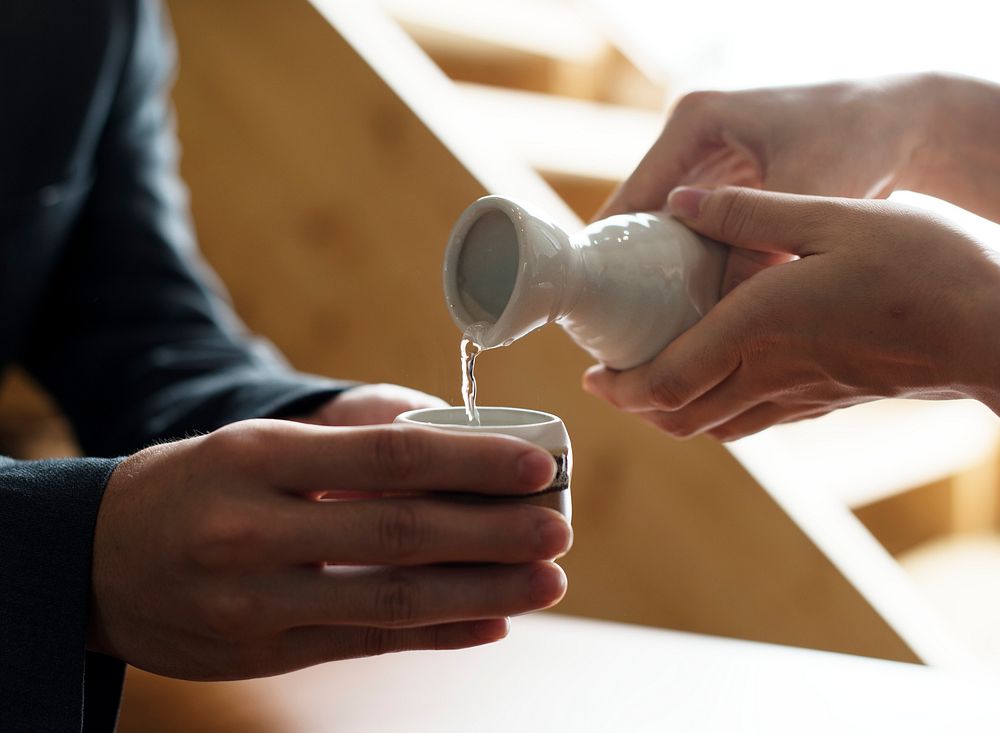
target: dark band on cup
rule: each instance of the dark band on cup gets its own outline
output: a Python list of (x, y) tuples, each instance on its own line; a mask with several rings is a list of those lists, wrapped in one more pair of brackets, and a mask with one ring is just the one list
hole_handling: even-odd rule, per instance
[(487, 504), (534, 503), (545, 506), (550, 504), (559, 511), (567, 499), (552, 497), (570, 489), (571, 467), (569, 454), (551, 454), (556, 463), (556, 471), (553, 481), (546, 487), (538, 491), (527, 494), (513, 496), (509, 495), (485, 494), (474, 492), (449, 492), (442, 494), (442, 498), (466, 503)]

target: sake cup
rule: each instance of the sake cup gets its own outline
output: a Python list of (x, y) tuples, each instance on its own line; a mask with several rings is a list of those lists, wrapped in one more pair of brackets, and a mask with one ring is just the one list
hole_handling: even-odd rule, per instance
[(463, 494), (462, 499), (487, 503), (530, 503), (556, 510), (570, 520), (572, 512), (570, 486), (572, 467), (572, 450), (569, 435), (562, 420), (553, 414), (524, 408), (479, 406), (480, 425), (469, 423), (464, 407), (418, 409), (405, 412), (395, 418), (396, 423), (430, 427), (460, 433), (487, 433), (502, 434), (521, 438), (538, 446), (551, 454), (556, 464), (555, 476), (550, 485), (535, 493), (515, 497), (479, 494)]

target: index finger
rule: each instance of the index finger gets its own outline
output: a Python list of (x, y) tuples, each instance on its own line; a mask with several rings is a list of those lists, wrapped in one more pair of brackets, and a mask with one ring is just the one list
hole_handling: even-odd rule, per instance
[(700, 145), (700, 141), (707, 132), (701, 128), (705, 121), (702, 115), (691, 109), (691, 105), (680, 106), (669, 116), (661, 133), (634, 170), (603, 205), (593, 219), (599, 219), (618, 214), (640, 211), (658, 210), (663, 207), (670, 191), (680, 183), (685, 170), (682, 159), (686, 153), (689, 157)]
[(591, 368), (584, 376), (584, 389), (605, 399), (622, 410), (632, 412), (655, 410), (673, 411), (683, 407), (707, 392), (727, 378), (740, 365), (740, 356), (733, 337), (733, 326), (729, 319), (728, 308), (716, 306), (699, 322), (679, 336), (651, 361), (638, 367), (620, 372), (600, 366)]
[(329, 427), (284, 423), (279, 430), (267, 425), (266, 458), (261, 467), (271, 484), (295, 492), (346, 491), (473, 491), (481, 493), (522, 494), (539, 490), (553, 481), (556, 463), (548, 452), (519, 438), (495, 434), (462, 434), (430, 428), (405, 425), (385, 425), (365, 427)]

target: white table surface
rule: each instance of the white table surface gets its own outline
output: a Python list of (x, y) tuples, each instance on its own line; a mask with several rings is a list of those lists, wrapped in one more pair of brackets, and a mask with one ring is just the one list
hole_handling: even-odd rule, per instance
[(745, 732), (889, 731), (930, 732), (1000, 731), (1000, 679), (980, 672), (947, 670), (545, 614), (514, 619), (510, 637), (500, 643), (476, 649), (442, 653), (420, 652), (328, 664), (270, 679), (228, 683), (170, 683), (189, 686), (184, 695), (221, 695), (253, 701), (250, 707), (265, 712), (256, 730), (280, 730), (286, 733), (420, 733), (540, 731), (626, 731)]

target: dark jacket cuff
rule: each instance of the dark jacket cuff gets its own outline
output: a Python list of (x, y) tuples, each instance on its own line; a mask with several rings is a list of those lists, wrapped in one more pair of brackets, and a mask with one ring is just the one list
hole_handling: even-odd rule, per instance
[[(93, 541), (97, 516), (106, 483), (120, 459), (68, 459), (37, 461), (17, 461), (0, 457), (0, 576), (3, 584), (0, 607), (0, 731), (80, 731), (84, 706), (85, 653)], [(87, 707), (117, 709), (120, 686), (103, 689), (102, 699), (86, 700)]]

